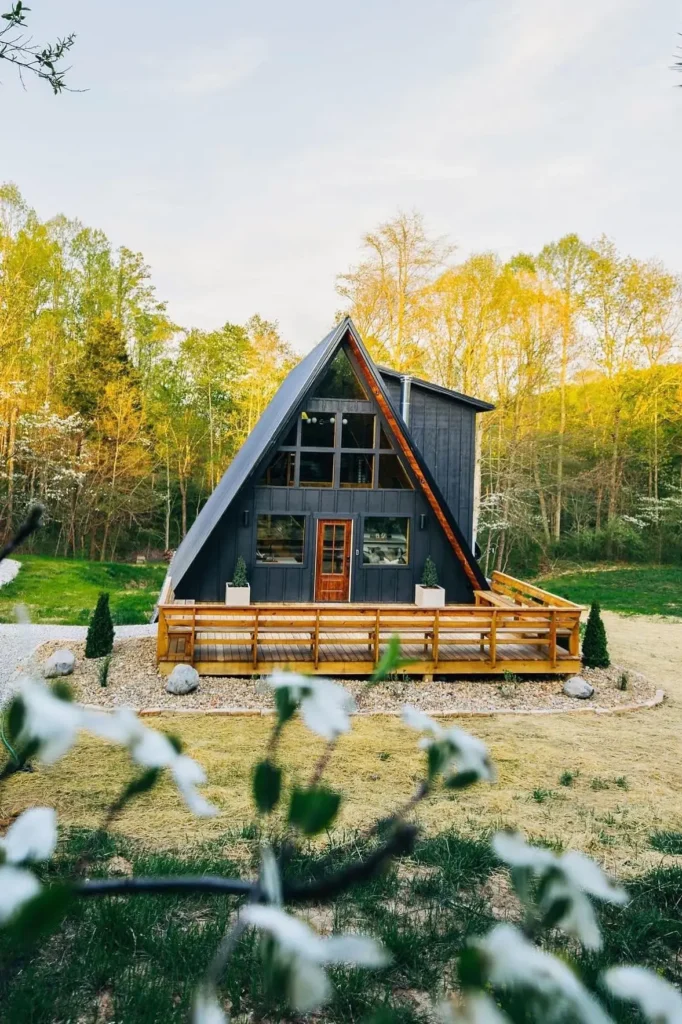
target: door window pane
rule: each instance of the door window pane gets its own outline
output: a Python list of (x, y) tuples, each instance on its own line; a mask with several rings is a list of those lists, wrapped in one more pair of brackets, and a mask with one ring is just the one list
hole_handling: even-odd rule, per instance
[(363, 565), (407, 565), (409, 557), (409, 517), (377, 517), (371, 516), (364, 519), (363, 554)]
[(314, 452), (308, 452), (302, 451), (300, 457), (300, 487), (322, 487), (329, 488), (333, 486), (334, 463), (334, 453)]
[(354, 371), (344, 349), (340, 349), (315, 390), (314, 397), (323, 398), (367, 399), (367, 396)]
[(302, 564), (304, 555), (305, 516), (259, 514), (257, 518), (257, 540), (256, 563), (261, 564)]
[(379, 459), (378, 488), (382, 489), (412, 489), (412, 485), (408, 476), (398, 456), (394, 454), (380, 454)]
[(284, 487), (293, 487), (295, 479), (295, 452), (277, 452), (258, 483), (263, 486)]
[(336, 417), (332, 415), (314, 412), (303, 411), (301, 419), (301, 446), (316, 448), (333, 448), (335, 443), (335, 425)]
[(373, 449), (374, 445), (375, 418), (374, 414), (356, 413), (349, 413), (342, 416), (342, 439), (341, 448)]
[(374, 455), (347, 453), (341, 453), (340, 486), (344, 488), (371, 488), (373, 481), (373, 473)]
[(323, 528), (323, 543), (321, 572), (327, 575), (343, 575), (344, 569), (345, 536), (346, 528), (344, 524), (325, 524)]

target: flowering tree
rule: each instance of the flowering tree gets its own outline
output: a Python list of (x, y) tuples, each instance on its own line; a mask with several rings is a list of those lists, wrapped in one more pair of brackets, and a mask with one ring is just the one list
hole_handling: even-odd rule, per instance
[[(457, 727), (447, 728), (412, 706), (404, 706), (402, 718), (406, 728), (418, 732), (425, 759), (423, 775), (411, 797), (387, 820), (372, 827), (378, 843), (371, 855), (330, 874), (319, 861), (310, 882), (283, 882), (273, 850), (264, 844), (258, 878), (248, 880), (210, 876), (135, 877), (76, 880), (45, 885), (38, 880), (33, 864), (51, 859), (57, 847), (57, 814), (49, 807), (30, 808), (18, 817), (0, 841), (0, 926), (23, 932), (39, 927), (57, 927), (73, 901), (150, 893), (199, 892), (244, 897), (244, 902), (196, 988), (193, 1024), (223, 1024), (227, 1020), (218, 996), (219, 983), (243, 934), (250, 928), (262, 933), (262, 970), (271, 988), (301, 1014), (317, 1009), (329, 999), (332, 989), (326, 966), (344, 963), (377, 970), (388, 962), (388, 952), (373, 938), (353, 933), (322, 938), (292, 912), (304, 902), (327, 902), (374, 876), (392, 858), (411, 851), (417, 830), (405, 820), (420, 801), (443, 790), (455, 791), (495, 780), (495, 769), (485, 744)], [(628, 901), (626, 890), (609, 880), (595, 863), (576, 851), (560, 855), (528, 844), (521, 835), (501, 831), (492, 839), (495, 855), (510, 867), (513, 885), (526, 911), (521, 925), (500, 924), (467, 944), (457, 957), (458, 999), (448, 999), (437, 1009), (443, 1021), (476, 1024), (566, 1020), (605, 1024), (611, 1020), (599, 995), (584, 984), (572, 963), (541, 949), (542, 936), (556, 928), (588, 950), (599, 950), (602, 940), (593, 900), (621, 905)], [(183, 753), (179, 739), (145, 727), (132, 711), (121, 709), (108, 713), (78, 707), (62, 682), (50, 689), (41, 681), (25, 677), (6, 711), (3, 734), (8, 756), (0, 772), (0, 784), (34, 760), (52, 765), (67, 753), (83, 731), (126, 749), (134, 770), (133, 777), (106, 809), (104, 823), (108, 829), (129, 802), (154, 788), (164, 772), (170, 775), (190, 813), (202, 817), (219, 813), (200, 791), (207, 778), (201, 765)], [(277, 706), (267, 747), (252, 776), (254, 805), (263, 816), (282, 808), (289, 831), (308, 838), (334, 825), (344, 796), (325, 783), (324, 776), (340, 735), (350, 732), (354, 701), (345, 688), (331, 681), (277, 671), (268, 678)], [(655, 974), (635, 965), (607, 969), (600, 979), (601, 991), (638, 1005), (644, 1016), (658, 1024), (682, 1022), (682, 995)], [(277, 751), (284, 731), (296, 716), (327, 744), (307, 783), (289, 785)], [(391, 644), (374, 681), (393, 672), (401, 656), (397, 644)], [(38, 524), (36, 512), (23, 530), (25, 536)]]

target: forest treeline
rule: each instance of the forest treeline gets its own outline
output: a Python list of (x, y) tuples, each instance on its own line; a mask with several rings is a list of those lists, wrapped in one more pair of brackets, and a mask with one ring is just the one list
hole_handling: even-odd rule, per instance
[[(679, 361), (682, 300), (679, 279), (657, 263), (638, 261), (618, 252), (608, 238), (586, 243), (573, 235), (505, 262), (490, 252), (459, 260), (447, 241), (428, 234), (418, 214), (398, 216), (364, 238), (362, 261), (337, 279), (338, 292), (377, 361), (494, 402), (497, 410), (482, 417), (479, 539), (484, 567), (529, 571), (561, 554), (578, 558), (682, 560), (682, 366)], [(115, 250), (102, 232), (61, 216), (41, 222), (12, 184), (0, 188), (0, 524), (8, 534), (33, 500), (45, 504), (48, 524), (39, 542), (47, 552), (107, 559), (175, 548), (296, 357), (274, 325), (255, 315), (244, 325), (228, 323), (213, 332), (188, 329), (171, 321), (142, 256), (124, 247)]]

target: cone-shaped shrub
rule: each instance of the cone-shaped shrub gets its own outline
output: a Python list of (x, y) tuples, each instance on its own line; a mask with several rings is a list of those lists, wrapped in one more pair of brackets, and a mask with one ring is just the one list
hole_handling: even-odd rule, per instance
[(421, 585), (424, 587), (436, 587), (439, 585), (437, 567), (429, 554), (426, 559), (424, 565), (421, 578)]
[(86, 642), (85, 654), (86, 658), (98, 658), (103, 657), (111, 653), (113, 648), (114, 630), (109, 607), (109, 593), (100, 593), (97, 604), (89, 624)]
[(582, 645), (582, 657), (584, 665), (591, 668), (607, 668), (610, 664), (606, 633), (600, 612), (600, 607), (598, 601), (593, 601), (591, 605)]
[(248, 584), (248, 580), (245, 559), (240, 554), (236, 561), (232, 582), (233, 587), (246, 587)]

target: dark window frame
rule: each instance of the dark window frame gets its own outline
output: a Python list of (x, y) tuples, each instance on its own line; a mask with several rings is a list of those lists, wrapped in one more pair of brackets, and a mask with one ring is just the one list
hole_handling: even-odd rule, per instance
[[(362, 533), (359, 547), (360, 569), (365, 570), (379, 570), (390, 569), (404, 571), (412, 569), (412, 548), (414, 541), (414, 516), (409, 514), (390, 515), (378, 513), (368, 513), (361, 516)], [(407, 556), (405, 564), (401, 564), (386, 562), (372, 563), (364, 561), (364, 555), (366, 528), (366, 522), (373, 519), (398, 519), (407, 521)]]
[[(390, 449), (381, 446), (382, 433), (390, 442), (390, 430), (382, 414), (374, 407), (351, 411), (343, 408), (344, 400), (325, 400), (325, 413), (335, 417), (335, 447), (314, 447), (302, 444), (303, 435), (302, 413), (312, 411), (304, 402), (297, 410), (297, 446), (279, 446), (275, 453), (270, 455), (270, 461), (280, 452), (295, 452), (294, 488), (300, 488), (301, 455), (320, 454), (333, 456), (333, 474), (331, 486), (319, 488), (325, 490), (373, 490), (402, 492), (415, 490), (415, 484), (410, 467), (404, 459), (402, 452), (393, 444)], [(343, 416), (352, 414), (356, 411), (371, 414), (375, 417), (374, 446), (365, 448), (351, 448), (342, 446), (343, 424)], [(341, 487), (341, 455), (367, 455), (373, 457), (372, 483), (365, 487)], [(400, 462), (410, 487), (405, 488), (379, 488), (380, 468), (381, 455), (394, 455)], [(282, 485), (274, 485), (262, 484), (259, 479), (256, 486), (288, 491), (293, 488)], [(267, 469), (268, 462), (261, 473), (261, 478)], [(305, 487), (306, 490), (315, 489), (314, 485)]]
[[(309, 567), (309, 543), (310, 523), (312, 518), (311, 513), (294, 511), (290, 512), (282, 512), (262, 510), (255, 511), (252, 551), (252, 564), (255, 569), (278, 569), (282, 570), (303, 569)], [(258, 519), (262, 516), (295, 518), (303, 520), (303, 537), (302, 562), (263, 562), (258, 560)]]

